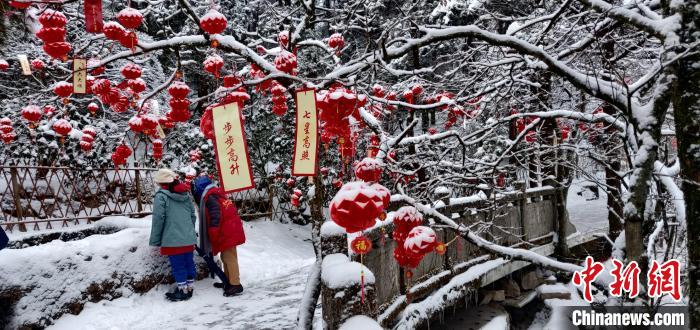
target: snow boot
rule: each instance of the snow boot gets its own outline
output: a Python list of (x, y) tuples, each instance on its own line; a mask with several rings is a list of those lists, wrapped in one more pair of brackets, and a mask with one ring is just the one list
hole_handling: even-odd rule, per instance
[(222, 282), (216, 282), (212, 285), (216, 288), (221, 289), (225, 287), (224, 283)]
[(166, 293), (166, 297), (168, 300), (176, 302), (177, 301), (183, 301), (188, 300), (191, 296), (182, 289), (181, 288), (177, 288), (172, 292), (170, 292)]
[(222, 294), (226, 297), (229, 297), (237, 295), (243, 292), (243, 288), (242, 285), (230, 285), (224, 289), (224, 294)]

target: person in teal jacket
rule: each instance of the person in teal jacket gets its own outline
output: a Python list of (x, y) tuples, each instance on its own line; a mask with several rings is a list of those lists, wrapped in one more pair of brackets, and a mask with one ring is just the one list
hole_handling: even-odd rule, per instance
[(152, 220), (152, 225), (149, 245), (159, 247), (162, 255), (168, 256), (172, 270), (172, 274), (177, 285), (174, 291), (166, 293), (166, 297), (172, 301), (180, 301), (189, 299), (193, 293), (196, 270), (193, 252), (196, 241), (195, 225), (196, 219), (194, 208), (189, 192), (189, 188), (185, 183), (181, 183), (177, 174), (167, 169), (160, 169), (153, 180), (160, 185), (160, 189), (155, 193), (153, 205)]

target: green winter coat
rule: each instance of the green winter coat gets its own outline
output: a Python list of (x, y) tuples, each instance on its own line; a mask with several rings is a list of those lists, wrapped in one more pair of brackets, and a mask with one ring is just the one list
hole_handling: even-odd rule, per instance
[(193, 204), (188, 194), (173, 193), (165, 189), (161, 189), (156, 192), (154, 199), (152, 217), (152, 225), (149, 245), (163, 247), (176, 247), (187, 246), (196, 244), (196, 238), (195, 227), (196, 217)]

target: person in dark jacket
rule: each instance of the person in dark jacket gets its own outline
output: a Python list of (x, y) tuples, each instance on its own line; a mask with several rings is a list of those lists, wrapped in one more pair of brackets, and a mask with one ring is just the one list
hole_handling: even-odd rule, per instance
[(152, 216), (152, 225), (149, 245), (159, 247), (162, 255), (168, 256), (172, 269), (172, 273), (177, 286), (174, 291), (166, 294), (167, 298), (172, 301), (187, 300), (192, 296), (196, 274), (193, 252), (196, 241), (195, 223), (196, 219), (195, 211), (188, 193), (190, 188), (185, 184), (180, 182), (176, 173), (167, 169), (160, 169), (153, 180), (160, 185), (160, 189), (155, 193)]
[(237, 246), (245, 242), (245, 235), (241, 220), (238, 214), (235, 204), (225, 197), (222, 190), (207, 176), (201, 176), (194, 179), (191, 188), (194, 198), (199, 208), (199, 246), (206, 253), (214, 255), (220, 253), (224, 266), (224, 272), (229, 283), (215, 283), (215, 287), (224, 288), (224, 296), (232, 296), (242, 292), (243, 288), (240, 282), (239, 270), (237, 258)]
[(0, 225), (0, 250), (4, 249), (8, 244), (9, 243), (9, 239), (5, 232), (4, 231)]

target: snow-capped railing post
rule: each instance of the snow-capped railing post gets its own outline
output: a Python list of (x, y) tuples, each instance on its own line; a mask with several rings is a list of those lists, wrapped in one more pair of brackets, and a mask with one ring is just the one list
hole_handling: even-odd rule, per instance
[[(375, 278), (373, 272), (358, 262), (350, 261), (346, 254), (336, 253), (324, 256), (321, 275), (322, 281), (322, 293), (323, 317), (325, 329), (333, 330), (339, 328), (341, 324), (353, 316), (364, 315), (372, 319), (376, 319), (378, 314), (375, 286)], [(364, 283), (361, 282), (360, 272), (364, 272)], [(362, 290), (364, 290), (364, 299), (362, 299)]]

